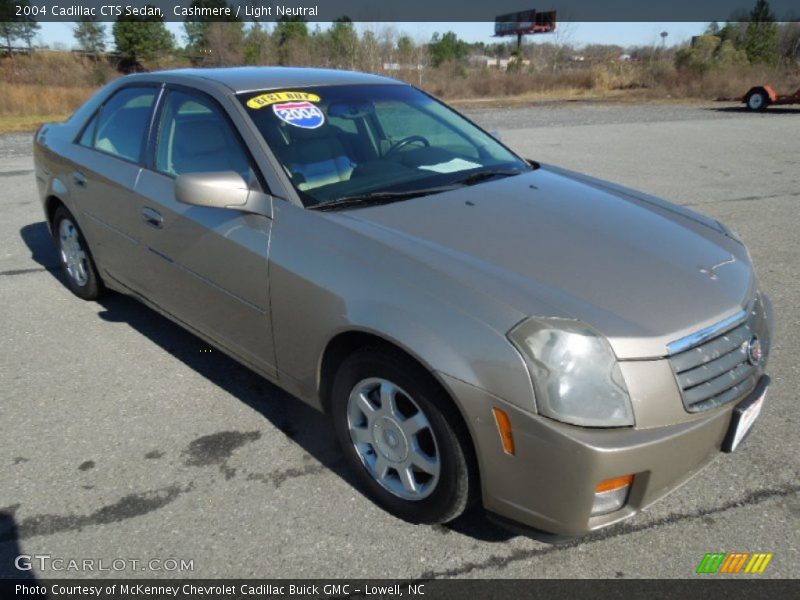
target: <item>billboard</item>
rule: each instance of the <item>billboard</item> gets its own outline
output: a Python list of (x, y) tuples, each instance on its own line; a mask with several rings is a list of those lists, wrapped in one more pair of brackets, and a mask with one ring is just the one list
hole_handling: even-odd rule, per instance
[(500, 15), (495, 18), (495, 36), (518, 35), (541, 33), (546, 33), (554, 31), (556, 26), (556, 11), (549, 11), (537, 12), (536, 9)]

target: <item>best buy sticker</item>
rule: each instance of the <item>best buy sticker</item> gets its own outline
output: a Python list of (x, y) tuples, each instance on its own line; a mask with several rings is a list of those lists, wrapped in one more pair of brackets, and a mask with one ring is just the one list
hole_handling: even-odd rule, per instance
[(290, 125), (306, 129), (314, 129), (320, 127), (324, 122), (324, 115), (320, 108), (307, 101), (292, 102), (273, 105), (273, 111), (278, 118)]
[(262, 94), (247, 101), (247, 106), (253, 109), (258, 109), (281, 102), (301, 101), (310, 102), (320, 102), (320, 97), (316, 94), (298, 91), (280, 91)]

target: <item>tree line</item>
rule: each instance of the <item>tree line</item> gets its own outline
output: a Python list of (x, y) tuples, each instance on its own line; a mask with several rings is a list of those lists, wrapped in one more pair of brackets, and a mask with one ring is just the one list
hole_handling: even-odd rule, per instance
[[(673, 59), (679, 69), (707, 70), (715, 67), (753, 63), (797, 65), (800, 58), (800, 23), (777, 23), (767, 0), (758, 0), (750, 13), (737, 15), (725, 24), (712, 23), (703, 35), (696, 37), (691, 45), (669, 52), (665, 48), (627, 49), (612, 45), (593, 45), (578, 49), (568, 44), (565, 36), (555, 42), (523, 46), (522, 53), (516, 53), (514, 43), (467, 43), (452, 32), (436, 33), (428, 42), (418, 42), (388, 26), (359, 32), (347, 16), (338, 19), (324, 30), (301, 19), (282, 19), (269, 26), (259, 22), (245, 23), (232, 16), (226, 19), (191, 16), (183, 24), (185, 44), (180, 45), (160, 17), (130, 15), (120, 17), (110, 28), (115, 50), (128, 65), (153, 64), (177, 58), (208, 66), (259, 64), (309, 65), (368, 70), (380, 70), (388, 64), (395, 68), (418, 70), (426, 66), (465, 65), (472, 54), (513, 59), (510, 68), (534, 63), (556, 69), (570, 63), (570, 58), (611, 61), (623, 54), (635, 60), (644, 56)], [(31, 19), (18, 20), (12, 14), (12, 0), (0, 0), (0, 34), (9, 50), (16, 39), (31, 48), (40, 26)], [(106, 51), (107, 27), (105, 23), (85, 18), (75, 24), (73, 32), (78, 48), (85, 53), (98, 55)], [(225, 0), (192, 0), (192, 8), (220, 8), (226, 6)], [(570, 25), (561, 24), (562, 31)]]
[(722, 25), (715, 22), (710, 24), (702, 35), (695, 38), (690, 47), (679, 49), (675, 58), (677, 68), (703, 72), (719, 67), (734, 67), (749, 64), (760, 64), (776, 66), (782, 63), (788, 66), (797, 67), (800, 56), (800, 22), (778, 23), (767, 0), (758, 0), (750, 12)]
[(21, 41), (30, 52), (33, 47), (33, 43), (40, 30), (40, 26), (32, 16), (17, 17), (17, 6), (23, 7), (30, 6), (29, 0), (0, 0), (0, 35), (9, 54), (11, 53), (15, 41)]

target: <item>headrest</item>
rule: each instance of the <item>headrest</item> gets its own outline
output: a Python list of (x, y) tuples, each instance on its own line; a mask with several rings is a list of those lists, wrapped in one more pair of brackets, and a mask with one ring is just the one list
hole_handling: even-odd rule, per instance
[(190, 155), (227, 152), (227, 148), (224, 131), (217, 120), (199, 121), (192, 120), (186, 121), (177, 120), (176, 124), (175, 137), (177, 149), (179, 153)]

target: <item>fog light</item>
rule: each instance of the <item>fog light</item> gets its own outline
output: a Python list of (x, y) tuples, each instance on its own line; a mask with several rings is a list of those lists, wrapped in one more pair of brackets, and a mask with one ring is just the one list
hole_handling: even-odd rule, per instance
[(604, 515), (620, 509), (624, 506), (627, 500), (629, 491), (634, 479), (634, 475), (627, 475), (606, 480), (597, 485), (594, 502), (592, 509), (591, 516), (595, 516)]

